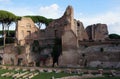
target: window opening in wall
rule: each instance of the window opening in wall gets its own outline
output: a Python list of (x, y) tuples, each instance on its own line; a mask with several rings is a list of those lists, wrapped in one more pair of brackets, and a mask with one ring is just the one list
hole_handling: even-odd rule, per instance
[(28, 38), (31, 37), (31, 31), (27, 31), (27, 36)]
[(23, 58), (18, 58), (18, 62), (17, 65), (20, 66), (22, 65), (22, 62)]
[(82, 57), (85, 57), (87, 55), (84, 53), (82, 53)]
[(104, 52), (104, 48), (100, 48), (100, 52)]
[(77, 26), (80, 26), (80, 23), (77, 22)]

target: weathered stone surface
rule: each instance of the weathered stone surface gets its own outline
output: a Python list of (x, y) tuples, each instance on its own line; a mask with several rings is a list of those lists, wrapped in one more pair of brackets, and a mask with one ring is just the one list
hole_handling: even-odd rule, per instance
[(33, 42), (34, 39), (37, 39), (35, 40), (39, 39), (40, 35), (39, 37), (39, 32), (38, 28), (37, 28), (32, 20), (32, 19), (24, 17), (22, 17), (21, 20), (19, 20), (17, 24), (16, 33), (17, 43), (21, 45), (29, 44), (29, 43)]
[(77, 34), (78, 40), (83, 41), (88, 40), (88, 36), (86, 30), (85, 30), (82, 22), (78, 21), (75, 20), (75, 26), (77, 26)]
[(73, 8), (70, 6), (68, 6), (65, 13), (64, 13), (63, 17), (66, 19), (67, 23), (64, 27), (65, 27), (64, 30), (65, 30), (62, 36), (62, 54), (59, 59), (59, 65), (61, 66), (65, 66), (66, 65), (67, 66), (72, 65), (74, 65), (72, 66), (77, 65), (77, 58), (78, 56), (76, 51), (78, 44), (77, 37), (77, 33), (76, 29), (77, 31), (77, 26), (75, 26), (73, 15)]
[(106, 40), (104, 39), (108, 37), (108, 32), (107, 25), (105, 24), (93, 24), (95, 25), (91, 25), (86, 28), (87, 33), (89, 37), (89, 40), (96, 40), (94, 41), (102, 40)]
[[(2, 64), (8, 64), (8, 65), (17, 65), (18, 64), (18, 60), (20, 58), (22, 59), (20, 63), (21, 63), (21, 65), (26, 65), (27, 62), (27, 59), (26, 59), (26, 51), (25, 51), (25, 48), (23, 47), (20, 50), (18, 49), (19, 48), (12, 44), (11, 45), (6, 45), (6, 47), (4, 48), (3, 61)], [(18, 54), (18, 50), (21, 51), (21, 54)], [(21, 50), (22, 50), (22, 51)]]
[(76, 29), (78, 28), (74, 27), (74, 22), (73, 9), (71, 6), (68, 6), (64, 14), (61, 18), (55, 20), (49, 24), (49, 27), (48, 25), (46, 29), (47, 37), (51, 37), (55, 38), (56, 37), (61, 38), (65, 31), (70, 30), (71, 30), (76, 34), (77, 34)]
[(78, 65), (78, 61), (79, 57), (78, 59), (79, 54), (77, 54), (75, 50), (67, 50), (69, 51), (65, 51), (61, 52), (64, 53), (60, 56), (59, 61), (59, 66), (68, 67), (74, 67)]
[[(110, 67), (115, 67), (119, 68), (120, 66), (120, 48), (120, 42), (118, 43), (117, 41), (116, 43), (107, 41), (105, 39), (108, 35), (107, 25), (105, 24), (96, 24), (89, 26), (85, 29), (84, 28), (83, 23), (74, 19), (74, 14), (72, 6), (68, 6), (63, 16), (58, 19), (53, 20), (45, 29), (38, 29), (35, 25), (35, 23), (31, 20), (33, 19), (23, 17), (22, 19), (18, 21), (16, 31), (16, 43), (22, 46), (23, 46), (22, 52), (20, 55), (15, 53), (17, 53), (17, 47), (14, 45), (6, 46), (4, 52), (2, 48), (0, 51), (0, 56), (3, 57), (4, 64), (12, 64), (17, 65), (18, 61), (19, 58), (20, 60), (20, 65), (33, 66), (35, 66), (36, 63), (42, 65), (51, 66), (53, 61), (52, 60), (51, 54), (52, 50), (51, 50), (55, 43), (55, 38), (59, 38), (61, 40), (62, 46), (62, 53), (60, 57), (59, 58), (59, 66), (76, 67), (85, 66), (97, 67), (95, 66)], [(40, 53), (32, 52), (31, 49), (32, 49), (31, 46), (32, 45), (34, 40), (38, 40), (41, 47), (47, 47), (43, 49), (42, 49)]]
[[(120, 56), (119, 54), (120, 50), (120, 46), (108, 45), (96, 45), (94, 46), (89, 46), (83, 49), (83, 51), (82, 49), (80, 53), (84, 53), (85, 57), (87, 61), (87, 66), (92, 67), (97, 67), (112, 68), (119, 68), (120, 67), (119, 64), (120, 58), (119, 60)], [(83, 61), (83, 59), (82, 59), (80, 63), (84, 62)], [(102, 51), (101, 49), (102, 47)]]

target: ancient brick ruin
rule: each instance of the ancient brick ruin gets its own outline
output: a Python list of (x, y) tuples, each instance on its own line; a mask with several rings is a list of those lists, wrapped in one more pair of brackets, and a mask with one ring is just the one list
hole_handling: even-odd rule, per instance
[[(11, 64), (16, 65), (35, 66), (35, 64), (36, 62), (41, 60), (44, 64), (45, 61), (45, 65), (50, 66), (52, 65), (52, 59), (50, 55), (52, 50), (51, 47), (53, 47), (55, 43), (54, 40), (55, 38), (59, 38), (61, 41), (62, 50), (58, 60), (59, 60), (59, 66), (76, 67), (86, 66), (95, 67), (120, 67), (120, 41), (117, 42), (113, 41), (108, 41), (108, 32), (107, 25), (105, 24), (97, 24), (91, 25), (86, 28), (84, 28), (84, 26), (82, 22), (78, 20), (74, 19), (74, 12), (72, 6), (68, 6), (63, 16), (60, 18), (53, 21), (44, 29), (38, 29), (37, 27), (32, 20), (32, 19), (24, 17), (22, 17), (22, 19), (18, 21), (16, 29), (16, 42), (13, 48), (10, 48), (10, 46), (7, 46), (5, 47), (6, 51), (3, 55), (3, 64)], [(31, 48), (32, 43), (33, 45), (34, 40), (35, 40), (39, 41), (39, 45), (45, 47), (41, 52), (40, 54), (38, 53), (32, 53)], [(18, 54), (16, 54), (16, 53), (18, 49), (16, 46), (18, 46), (18, 45), (23, 47), (22, 49), (22, 53)], [(45, 55), (49, 56), (45, 58), (44, 57)], [(18, 65), (18, 60), (20, 63)]]

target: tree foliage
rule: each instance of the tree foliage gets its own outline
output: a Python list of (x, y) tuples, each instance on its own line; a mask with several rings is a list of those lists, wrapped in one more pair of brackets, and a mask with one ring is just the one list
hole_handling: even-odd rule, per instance
[[(6, 31), (7, 32), (6, 37), (15, 37), (15, 30), (9, 30), (9, 34), (8, 33), (7, 31), (8, 31), (7, 29)], [(1, 31), (0, 29), (0, 35), (4, 34), (3, 33), (2, 29)]]
[[(16, 23), (18, 19), (19, 20), (22, 18), (20, 16), (16, 16), (16, 15), (10, 12), (2, 10), (0, 10), (0, 23), (2, 26), (2, 35), (4, 38), (3, 43), (5, 47), (6, 34), (7, 36), (11, 36), (9, 34), (9, 29), (10, 25), (14, 22)], [(39, 27), (40, 28), (42, 24), (45, 24), (47, 27), (49, 23), (53, 21), (53, 19), (48, 19), (42, 16), (27, 16), (25, 17), (30, 17)], [(15, 33), (11, 34), (14, 35), (14, 34)], [(7, 32), (8, 32), (8, 33), (7, 34)]]
[[(15, 31), (14, 30), (10, 30), (8, 35), (8, 33), (7, 32), (6, 37), (5, 43), (7, 44), (14, 43), (15, 39), (14, 40), (15, 35)], [(0, 46), (3, 46), (3, 37), (0, 38)], [(0, 31), (0, 35), (2, 36), (2, 33), (4, 32)]]
[(6, 34), (7, 32), (6, 33), (6, 28), (10, 29), (9, 28), (10, 26), (13, 22), (17, 22), (15, 21), (20, 17), (18, 17), (12, 13), (7, 11), (1, 10), (0, 11), (0, 24), (2, 24), (2, 29), (4, 37), (3, 43), (5, 47)]
[(0, 11), (0, 23), (7, 23), (8, 25), (12, 22), (17, 20), (19, 18), (15, 17), (17, 16), (12, 13), (7, 11), (1, 10)]
[(110, 34), (109, 37), (111, 39), (120, 39), (120, 35), (116, 34)]
[[(6, 37), (5, 43), (8, 44), (14, 43), (15, 41), (15, 39), (11, 37)], [(0, 46), (3, 46), (3, 38), (0, 38)]]
[(24, 16), (26, 17), (30, 17), (34, 22), (35, 23), (39, 26), (39, 29), (43, 23), (44, 24), (45, 24), (47, 27), (49, 23), (52, 22), (53, 19), (48, 19), (42, 16)]

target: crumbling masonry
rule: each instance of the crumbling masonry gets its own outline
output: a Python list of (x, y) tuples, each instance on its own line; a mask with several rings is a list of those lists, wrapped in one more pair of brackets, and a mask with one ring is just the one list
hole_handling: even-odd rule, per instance
[[(108, 32), (107, 25), (105, 24), (97, 24), (91, 25), (89, 26), (85, 29), (82, 22), (78, 20), (74, 19), (74, 15), (73, 8), (70, 6), (68, 6), (63, 16), (60, 18), (53, 21), (44, 29), (38, 29), (36, 25), (34, 23), (30, 18), (22, 17), (22, 19), (18, 21), (16, 29), (16, 44), (14, 47), (19, 46), (23, 46), (23, 53), (19, 54), (19, 55), (15, 53), (17, 49), (15, 50), (15, 48), (10, 48), (14, 50), (9, 50), (10, 46), (6, 47), (7, 50), (6, 51), (3, 55), (3, 60), (5, 65), (7, 63), (17, 65), (18, 62), (17, 61), (21, 62), (20, 65), (25, 65), (27, 66), (38, 61), (43, 58), (43, 55), (48, 55), (50, 56), (46, 59), (45, 60), (47, 66), (51, 66), (52, 64), (51, 65), (52, 62), (50, 54), (52, 50), (49, 46), (51, 47), (55, 45), (54, 39), (57, 38), (61, 39), (62, 44), (62, 50), (61, 54), (59, 58), (59, 66), (78, 67), (84, 66), (97, 67), (120, 67), (120, 41), (117, 42), (108, 40)], [(41, 46), (46, 47), (48, 47), (43, 50), (42, 49), (41, 54), (39, 54), (31, 53), (31, 46), (34, 40), (38, 40), (40, 45)]]

